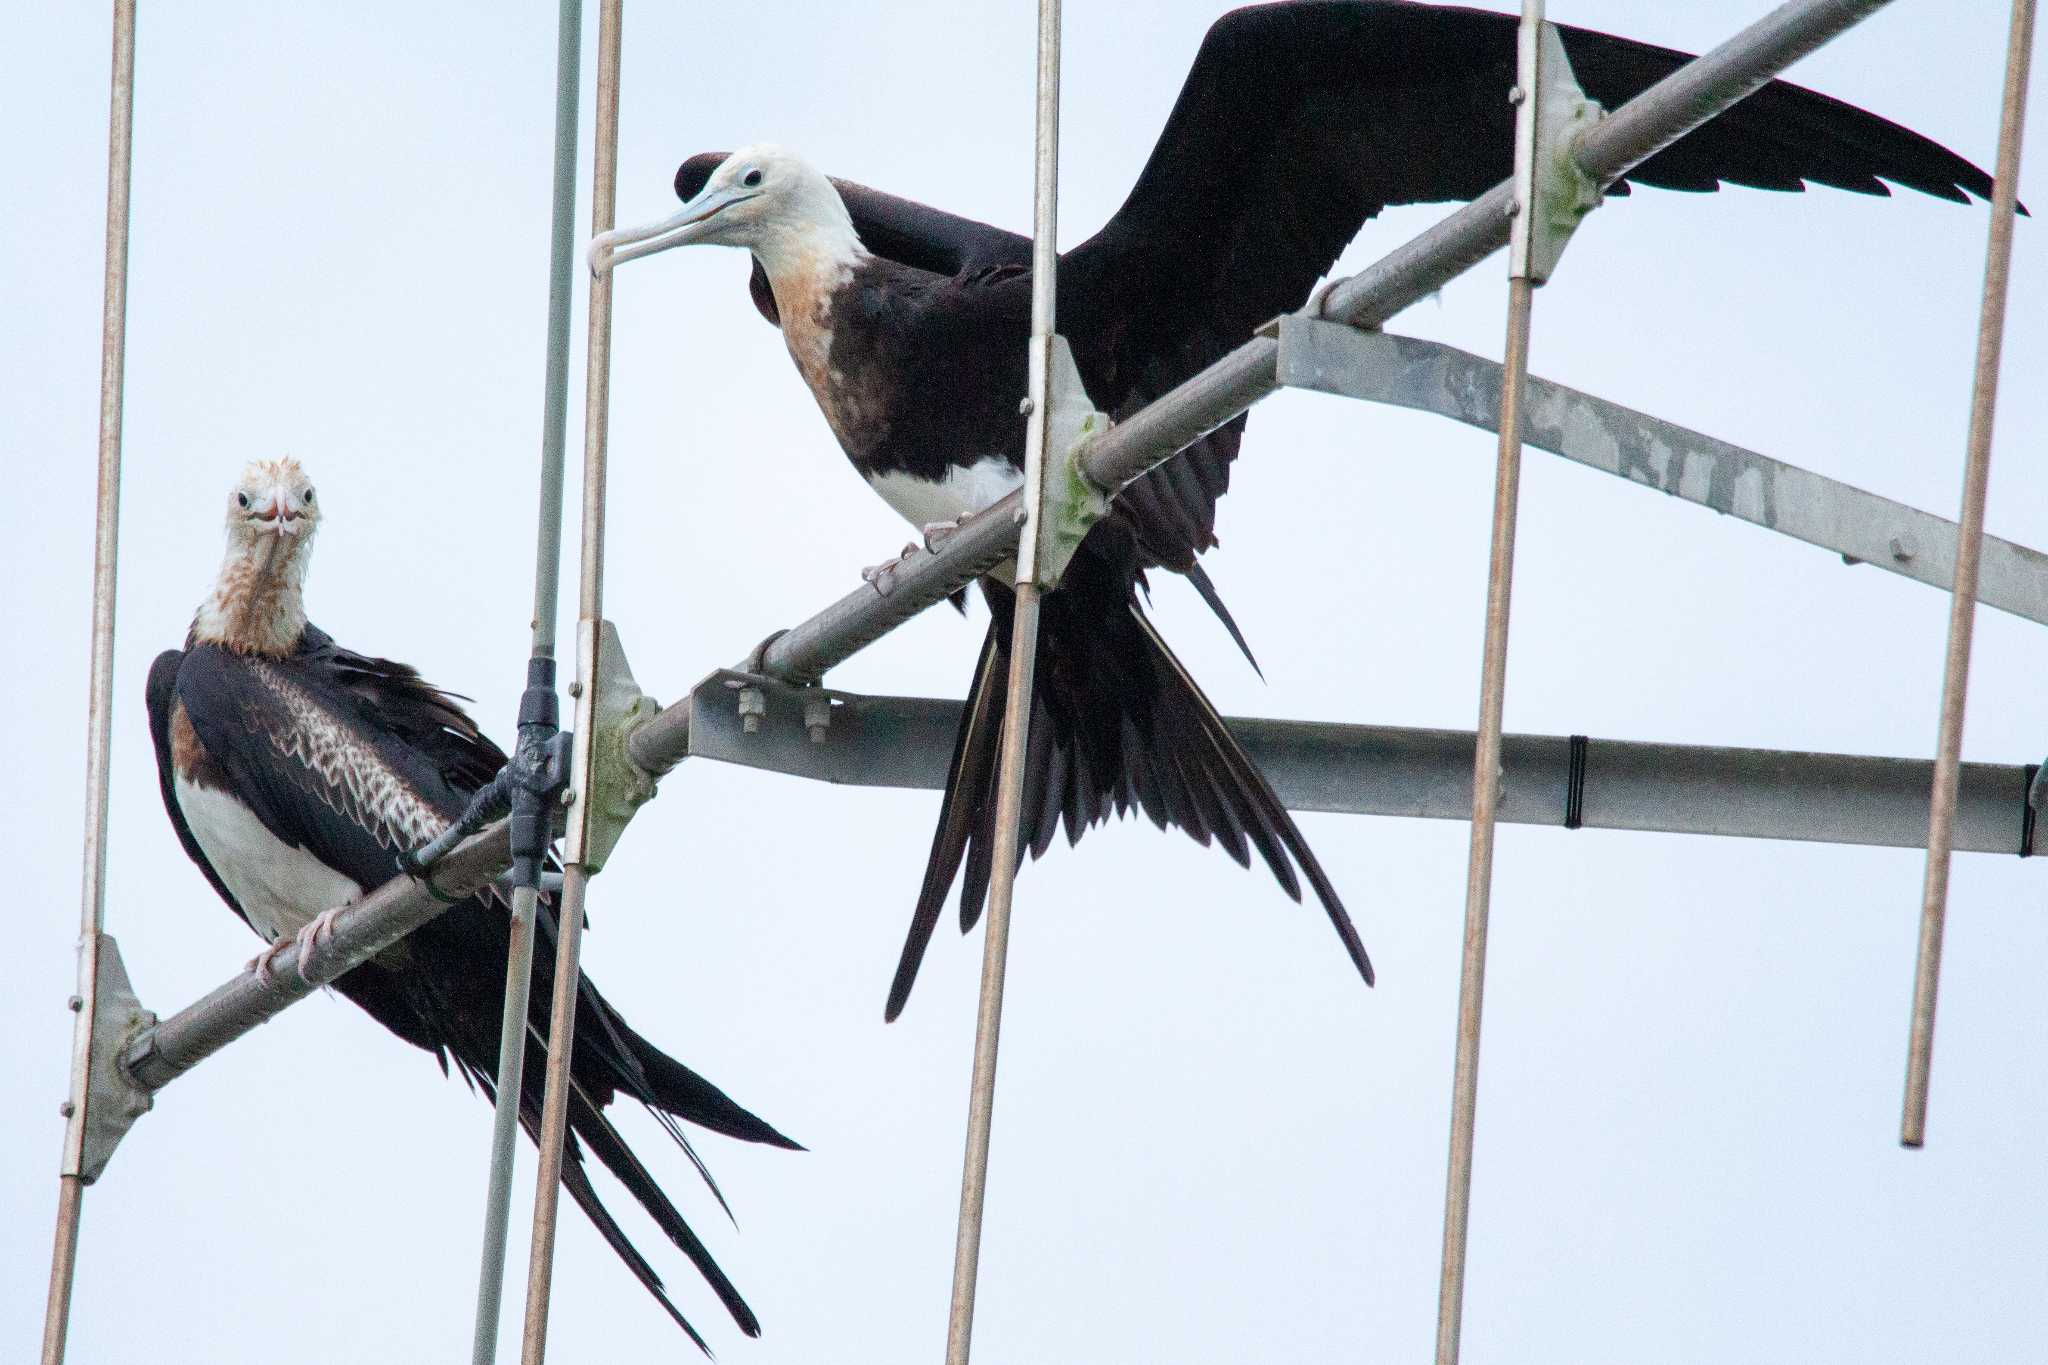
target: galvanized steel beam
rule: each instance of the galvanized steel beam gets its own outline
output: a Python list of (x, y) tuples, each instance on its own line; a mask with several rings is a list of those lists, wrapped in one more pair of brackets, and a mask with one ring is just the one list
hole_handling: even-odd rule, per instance
[[(1946, 591), (1956, 566), (1957, 526), (1952, 521), (1534, 375), (1528, 381), (1524, 435), (1527, 444), (1666, 494)], [(1449, 345), (1293, 316), (1280, 322), (1278, 376), (1282, 384), (1431, 412), (1483, 430), (1498, 430), (1500, 365)], [(2029, 620), (2048, 625), (2048, 554), (1986, 535), (1977, 600)]]
[[(1504, 736), (1499, 819), (1507, 823), (1898, 847), (1922, 847), (1926, 833), (1931, 762), (1906, 758), (1513, 734)], [(837, 784), (934, 790), (942, 786), (961, 707), (958, 701), (828, 692), (829, 722), (815, 724), (819, 692), (721, 670), (661, 714), (684, 740), (683, 757), (703, 758)], [(1227, 721), (1289, 810), (1462, 820), (1470, 818), (1473, 732), (1240, 717)], [(1972, 852), (2018, 854), (2032, 831), (2025, 799), (2031, 766), (1966, 762), (1962, 769), (1955, 847)], [(763, 703), (748, 730), (735, 698), (741, 683), (761, 689)]]

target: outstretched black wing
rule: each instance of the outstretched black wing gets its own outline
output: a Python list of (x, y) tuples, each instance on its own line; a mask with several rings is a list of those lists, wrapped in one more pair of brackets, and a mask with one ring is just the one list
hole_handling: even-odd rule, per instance
[[(1512, 174), (1513, 109), (1505, 96), (1516, 80), (1516, 15), (1392, 0), (1304, 0), (1235, 10), (1212, 25), (1147, 165), (1123, 205), (1098, 234), (1063, 257), (1062, 314), (1069, 317), (1069, 299), (1084, 297), (1103, 327), (1115, 319), (1125, 330), (1113, 350), (1137, 385), (1160, 363), (1181, 377), (1242, 341), (1259, 323), (1299, 305), (1364, 222), (1392, 205), (1473, 199)], [(1629, 173), (1624, 183), (1707, 192), (1725, 183), (1794, 192), (1810, 182), (1864, 194), (1887, 194), (1886, 181), (1957, 202), (1990, 195), (1989, 175), (1911, 130), (1809, 90), (1776, 80)], [(1686, 53), (1560, 25), (1564, 46), (1580, 85), (1607, 109), (1618, 107), (1691, 59)]]

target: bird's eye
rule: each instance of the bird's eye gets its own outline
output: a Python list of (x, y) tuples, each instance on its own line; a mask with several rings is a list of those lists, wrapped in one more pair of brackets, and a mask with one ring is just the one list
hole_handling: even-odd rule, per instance
[(742, 178), (743, 186), (751, 188), (760, 186), (764, 178), (762, 170), (758, 168), (752, 168)]
[(315, 501), (315, 492), (310, 486), (302, 492), (302, 500), (305, 505), (309, 507), (313, 505)]
[(251, 503), (249, 496), (245, 493), (238, 492), (236, 495), (236, 500), (239, 507), (245, 510), (250, 507)]

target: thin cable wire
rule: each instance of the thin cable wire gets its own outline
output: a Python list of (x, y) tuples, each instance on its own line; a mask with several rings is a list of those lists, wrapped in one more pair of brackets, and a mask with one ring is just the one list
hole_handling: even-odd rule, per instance
[[(573, 799), (557, 928), (557, 949), (546, 1069), (522, 1353), (522, 1365), (540, 1365), (544, 1359), (567, 1124), (576, 1003), (580, 985), (580, 943), (590, 871), (583, 858), (589, 827), (592, 724), (596, 692), (595, 666), (602, 605), (613, 277), (608, 273), (592, 279), (588, 320), (578, 642), (577, 703), (572, 774)], [(593, 236), (612, 229), (615, 212), (622, 0), (604, 0), (600, 7), (592, 216)]]
[(2013, 0), (1972, 399), (1936, 758), (1930, 801), (1930, 819), (1901, 1130), (1901, 1145), (1915, 1149), (1924, 1145), (1935, 1015), (1957, 799), (1961, 744), (1983, 536), (1990, 459), (2009, 282), (2017, 187), (2035, 16), (2034, 0)]
[(1058, 121), (1060, 66), (1060, 0), (1039, 0), (1036, 86), (1035, 197), (1029, 427), (1026, 455), (1026, 523), (1021, 527), (1012, 639), (999, 766), (992, 873), (977, 1021), (946, 1355), (947, 1365), (965, 1365), (969, 1359), (987, 1181), (993, 1103), (1015, 877), (1020, 856), (1020, 823), (1038, 638), (1040, 597), (1034, 547), (1040, 515), (1050, 406), (1049, 357), (1056, 324)]
[(61, 1365), (65, 1355), (84, 1189), (83, 1160), (104, 917), (116, 601), (132, 155), (136, 0), (115, 0), (113, 15), (94, 574), (80, 939), (70, 1086), (41, 1358), (43, 1365)]

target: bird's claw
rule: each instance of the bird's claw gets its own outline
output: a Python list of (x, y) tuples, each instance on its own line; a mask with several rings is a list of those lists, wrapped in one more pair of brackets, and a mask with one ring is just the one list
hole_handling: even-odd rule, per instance
[(322, 912), (301, 929), (291, 941), (296, 944), (298, 951), (296, 970), (302, 982), (308, 985), (315, 984), (309, 975), (309, 963), (315, 951), (323, 947), (331, 940), (336, 920), (346, 906), (337, 906)]
[(928, 552), (937, 553), (942, 546), (956, 534), (964, 523), (965, 517), (957, 517), (949, 520), (926, 523), (921, 528), (924, 546)]
[(860, 572), (861, 579), (874, 587), (879, 596), (886, 597), (893, 592), (895, 585), (895, 573), (906, 561), (918, 551), (918, 545), (908, 543), (898, 556), (881, 564), (864, 568)]
[(245, 970), (253, 971), (260, 983), (266, 986), (273, 984), (276, 960), (294, 940), (287, 937), (279, 937), (245, 964)]

